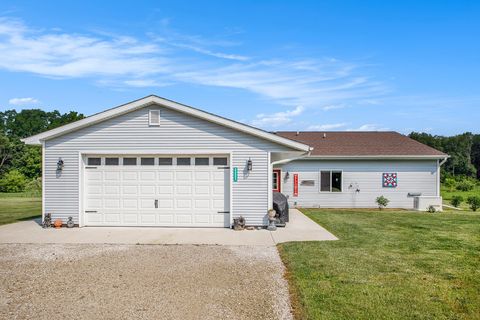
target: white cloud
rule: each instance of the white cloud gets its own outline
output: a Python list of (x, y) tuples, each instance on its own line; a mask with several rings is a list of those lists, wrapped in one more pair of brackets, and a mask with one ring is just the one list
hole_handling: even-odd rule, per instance
[(389, 129), (389, 128), (376, 124), (364, 124), (357, 128), (349, 129), (349, 131), (388, 131)]
[(304, 107), (298, 105), (295, 109), (271, 114), (258, 114), (254, 120), (252, 121), (252, 125), (262, 127), (277, 127), (291, 122), (293, 118), (300, 115), (304, 111)]
[(129, 87), (157, 87), (180, 83), (241, 89), (256, 94), (269, 101), (289, 107), (289, 111), (258, 115), (250, 122), (261, 127), (276, 126), (288, 123), (304, 111), (303, 107), (323, 107), (324, 111), (342, 108), (352, 102), (383, 96), (388, 90), (385, 85), (362, 74), (360, 65), (354, 64), (331, 58), (315, 59), (275, 58), (261, 59), (234, 53), (225, 53), (225, 48), (239, 47), (238, 43), (222, 39), (209, 40), (202, 37), (181, 35), (170, 32), (163, 36), (159, 34), (148, 34), (147, 41), (129, 36), (98, 32), (94, 33), (68, 33), (59, 29), (33, 29), (20, 20), (0, 18), (0, 69), (16, 72), (26, 72), (52, 78), (85, 78), (97, 84), (114, 88)]
[(339, 105), (329, 105), (322, 107), (322, 110), (327, 111), (339, 109), (345, 108), (346, 106), (342, 104), (337, 104)]
[(9, 100), (9, 104), (14, 105), (20, 106), (29, 105), (34, 105), (39, 103), (39, 100), (36, 99), (31, 97), (27, 97), (23, 98), (13, 98)]
[(307, 130), (312, 131), (324, 131), (342, 128), (348, 125), (346, 124), (348, 123), (335, 123), (331, 124), (313, 125), (307, 127)]

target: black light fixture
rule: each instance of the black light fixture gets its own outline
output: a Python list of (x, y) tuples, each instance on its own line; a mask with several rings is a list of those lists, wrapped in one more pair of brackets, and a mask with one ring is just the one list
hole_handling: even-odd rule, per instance
[(252, 171), (252, 161), (249, 157), (249, 160), (247, 162), (247, 169), (248, 171)]
[(62, 171), (64, 166), (64, 161), (60, 158), (57, 163), (57, 171)]
[(288, 171), (287, 171), (285, 175), (285, 179), (288, 179), (290, 175)]

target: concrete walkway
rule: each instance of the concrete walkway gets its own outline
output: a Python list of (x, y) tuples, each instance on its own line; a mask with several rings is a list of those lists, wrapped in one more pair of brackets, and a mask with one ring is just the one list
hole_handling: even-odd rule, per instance
[(265, 229), (255, 230), (234, 231), (230, 229), (214, 228), (172, 228), (150, 227), (91, 227), (67, 229), (42, 229), (37, 220), (32, 220), (6, 225), (0, 227), (0, 243), (51, 243), (70, 244), (77, 243), (100, 244), (195, 244), (224, 245), (246, 245), (273, 246), (278, 243), (293, 241), (313, 241), (338, 240), (335, 236), (295, 209), (290, 209), (290, 221), (285, 228), (278, 228), (277, 231), (271, 232)]

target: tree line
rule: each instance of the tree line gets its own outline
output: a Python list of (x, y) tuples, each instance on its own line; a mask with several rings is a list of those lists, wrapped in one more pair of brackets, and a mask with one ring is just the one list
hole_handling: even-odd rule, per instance
[(41, 185), (41, 146), (35, 146), (25, 145), (20, 139), (82, 119), (84, 115), (73, 111), (63, 114), (56, 110), (48, 112), (38, 109), (26, 109), (19, 112), (15, 110), (7, 110), (0, 113), (0, 192), (20, 192), (24, 191), (39, 192)]
[[(41, 186), (41, 147), (25, 145), (20, 139), (85, 118), (83, 114), (72, 111), (63, 114), (56, 110), (49, 112), (38, 109), (25, 109), (19, 112), (15, 110), (7, 110), (0, 113), (0, 192), (21, 192), (27, 190), (40, 190)], [(468, 132), (453, 136), (441, 136), (418, 132), (412, 132), (409, 137), (444, 152), (451, 156), (442, 167), (443, 179), (450, 177), (470, 177), (480, 179), (480, 135)]]
[(441, 151), (448, 154), (450, 157), (442, 167), (442, 171), (443, 175), (442, 179), (450, 177), (474, 177), (480, 180), (480, 134), (474, 134), (470, 132), (452, 136), (446, 136), (432, 135), (427, 133), (413, 132), (408, 136), (411, 138)]

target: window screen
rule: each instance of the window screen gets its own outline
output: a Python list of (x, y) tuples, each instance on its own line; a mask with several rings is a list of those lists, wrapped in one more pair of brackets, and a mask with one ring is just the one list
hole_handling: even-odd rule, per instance
[(223, 165), (227, 165), (228, 163), (227, 158), (225, 157), (214, 157), (213, 160), (213, 165), (221, 166)]
[(195, 165), (200, 166), (208, 166), (209, 164), (209, 158), (205, 158), (206, 157), (202, 158), (195, 158)]
[(119, 158), (105, 158), (105, 165), (119, 165)]
[(123, 158), (123, 165), (136, 165), (137, 163), (137, 158)]
[(177, 165), (190, 165), (191, 163), (191, 158), (177, 158)]
[(154, 165), (154, 158), (141, 158), (141, 165)]
[(321, 186), (320, 191), (323, 192), (330, 192), (331, 181), (330, 178), (331, 172), (329, 171), (321, 171)]
[(101, 158), (88, 158), (87, 163), (89, 165), (101, 165)]
[(173, 159), (171, 158), (160, 158), (158, 159), (159, 161), (159, 165), (172, 165), (173, 163)]
[(342, 190), (342, 172), (332, 172), (331, 175), (332, 180), (331, 187), (331, 191), (334, 192), (341, 192)]

